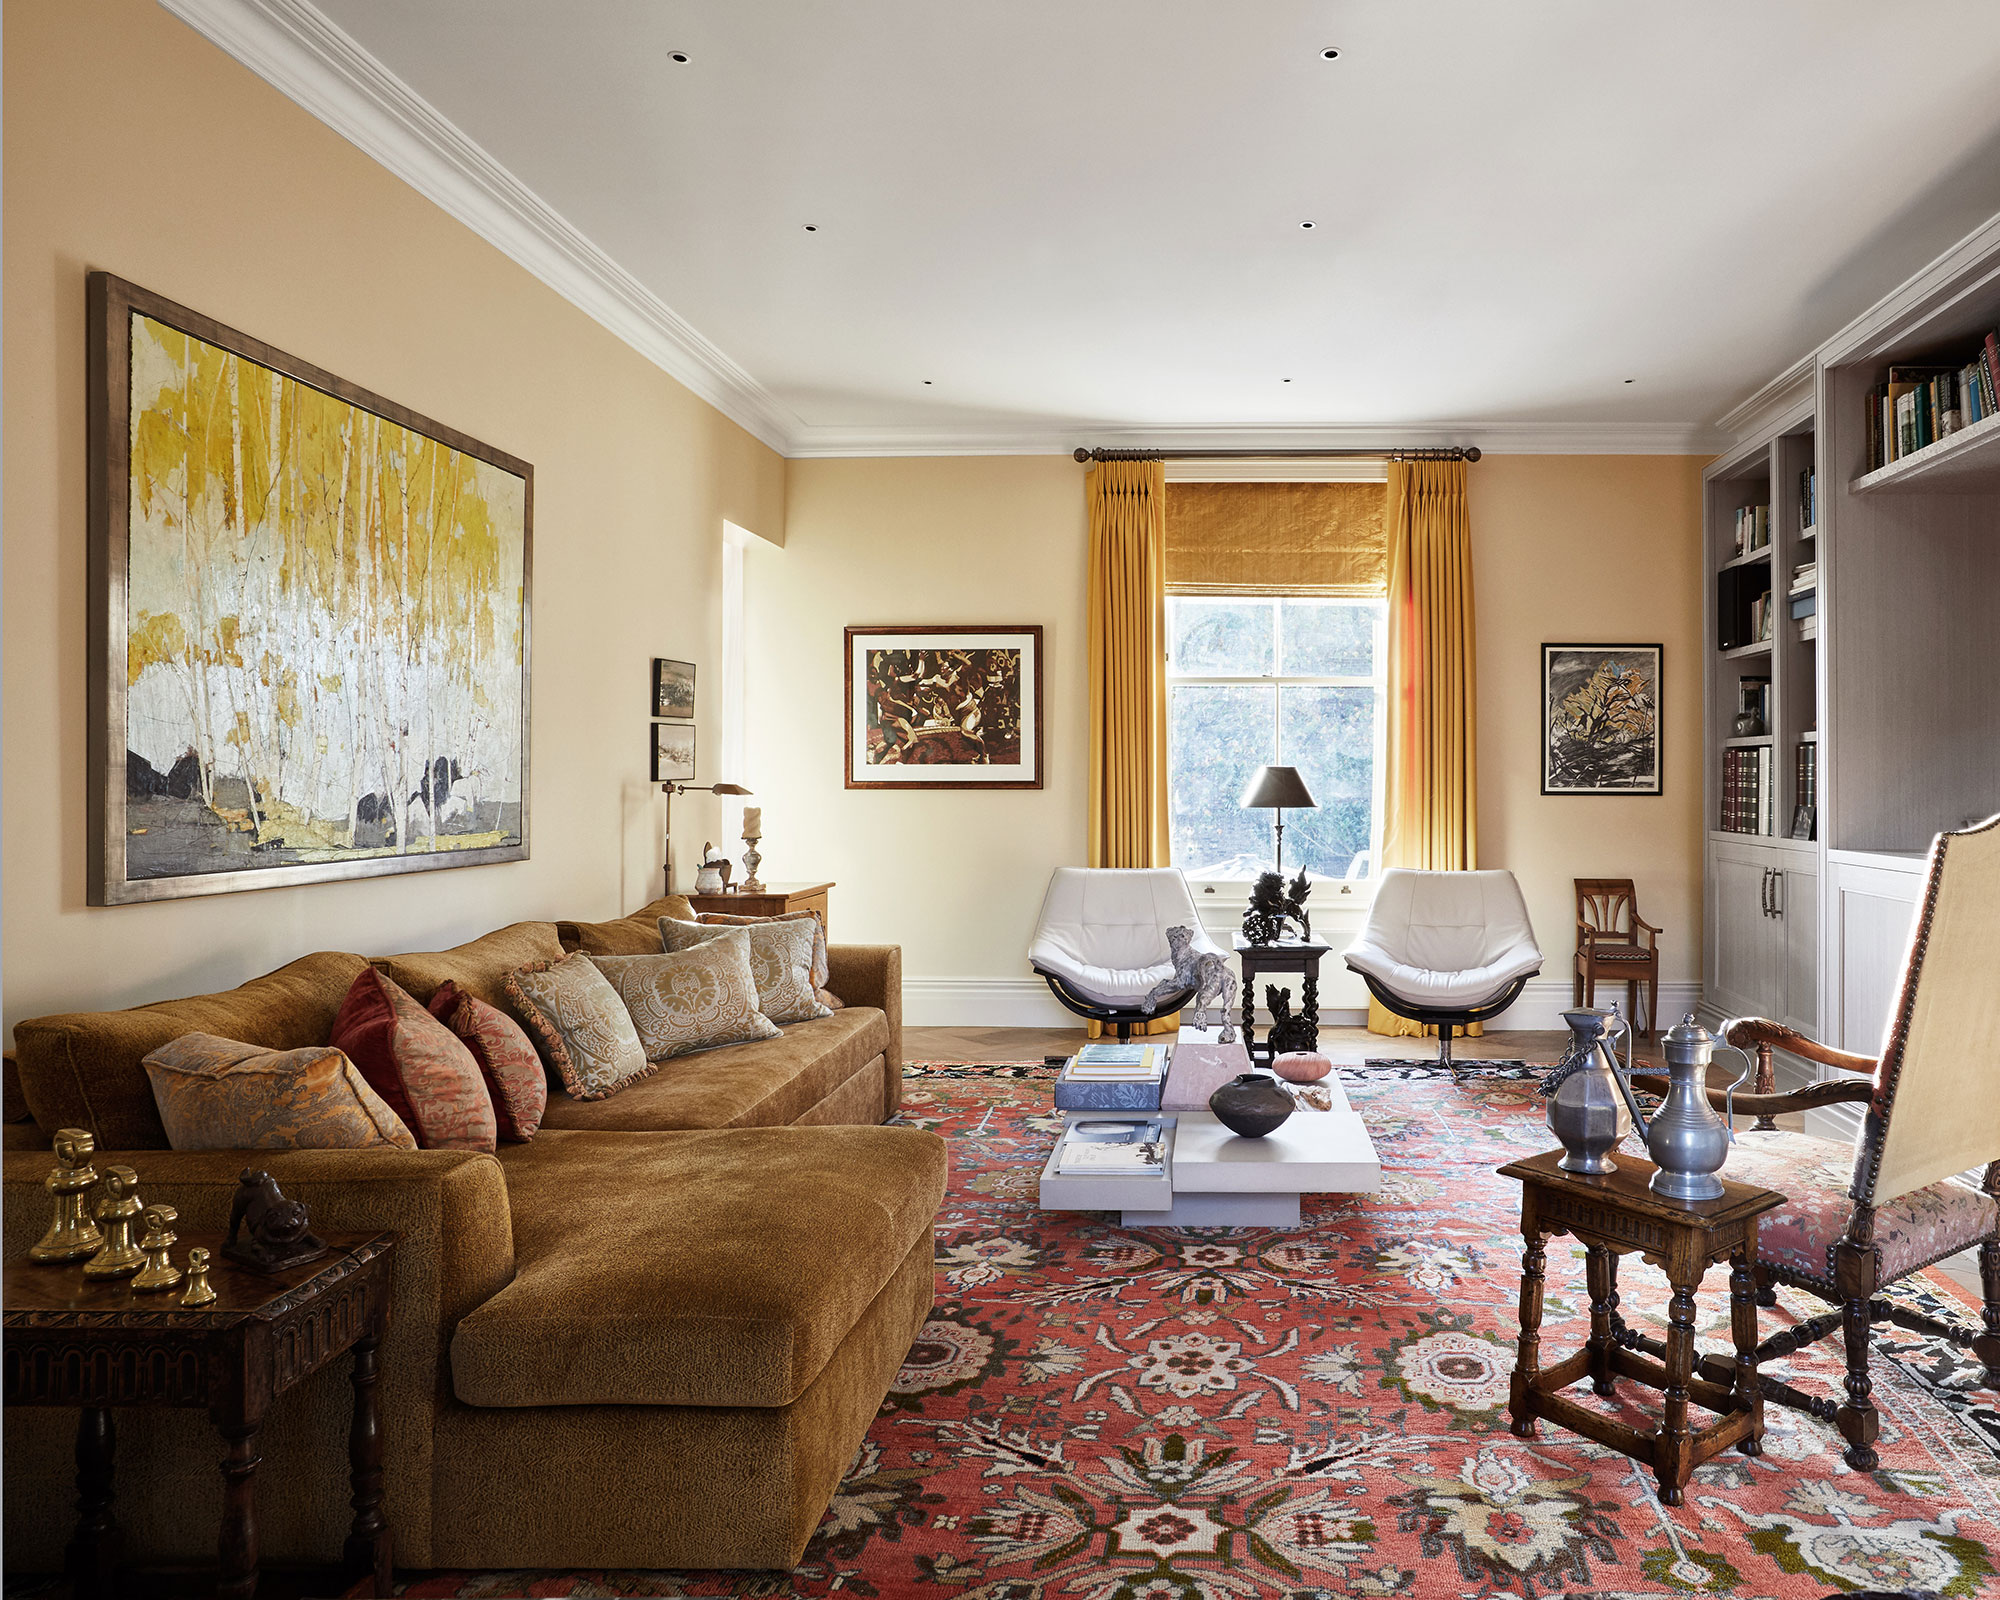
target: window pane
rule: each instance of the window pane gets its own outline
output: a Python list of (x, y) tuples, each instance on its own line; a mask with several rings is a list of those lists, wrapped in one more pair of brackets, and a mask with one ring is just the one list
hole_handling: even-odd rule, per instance
[(1272, 812), (1244, 809), (1237, 803), (1255, 769), (1274, 760), (1274, 689), (1267, 685), (1176, 685), (1169, 689), (1170, 844), (1173, 863), (1192, 877), (1245, 878), (1269, 867), (1273, 857)]
[(1170, 674), (1181, 676), (1262, 676), (1272, 674), (1274, 658), (1275, 603), (1270, 600), (1241, 600), (1195, 597), (1168, 597)]
[(1286, 813), (1286, 872), (1303, 865), (1314, 874), (1337, 878), (1366, 874), (1354, 872), (1355, 858), (1370, 849), (1374, 783), (1376, 694), (1372, 687), (1285, 686), (1280, 692), (1280, 760), (1298, 768), (1318, 808)]
[(1281, 601), (1282, 660), (1278, 671), (1285, 676), (1373, 676), (1376, 624), (1384, 610), (1383, 602), (1298, 599), (1287, 598)]

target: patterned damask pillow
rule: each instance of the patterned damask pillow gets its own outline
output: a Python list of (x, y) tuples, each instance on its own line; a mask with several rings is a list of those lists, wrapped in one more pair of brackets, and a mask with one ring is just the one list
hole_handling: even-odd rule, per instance
[(748, 929), (717, 929), (716, 937), (686, 951), (656, 955), (590, 958), (614, 988), (630, 1014), (648, 1060), (655, 1063), (692, 1052), (730, 1044), (778, 1037), (781, 1031), (759, 1011), (757, 985), (752, 971)]
[(202, 1033), (187, 1033), (154, 1050), (143, 1059), (171, 1148), (178, 1150), (232, 1149), (417, 1148), (416, 1139), (395, 1112), (371, 1089), (355, 1065), (339, 1050), (325, 1045), (282, 1052)]
[[(845, 1002), (826, 987), (830, 976), (830, 963), (825, 924), (817, 911), (801, 910), (766, 917), (704, 912), (694, 914), (692, 920), (703, 925), (750, 926), (769, 922), (805, 920), (811, 922), (814, 930), (812, 980), (817, 1000), (831, 1011), (845, 1009)], [(676, 914), (670, 909), (664, 914), (670, 916)]]
[(831, 1011), (818, 1000), (812, 973), (817, 921), (807, 913), (808, 920), (779, 919), (733, 928), (694, 924), (663, 917), (658, 922), (664, 949), (675, 952), (693, 949), (739, 931), (747, 935), (750, 965), (757, 993), (757, 1009), (774, 1023), (783, 1024), (829, 1016)]
[(587, 956), (578, 952), (556, 961), (538, 962), (510, 973), (505, 980), (505, 991), (534, 1035), (544, 1059), (557, 1072), (566, 1090), (579, 1101), (603, 1099), (654, 1071), (620, 995)]

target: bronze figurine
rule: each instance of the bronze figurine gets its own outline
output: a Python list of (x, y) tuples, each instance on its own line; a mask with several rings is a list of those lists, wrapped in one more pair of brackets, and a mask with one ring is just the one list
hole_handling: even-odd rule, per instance
[[(269, 1172), (248, 1168), (241, 1176), (238, 1191), (232, 1202), (229, 1229), (221, 1252), (231, 1260), (260, 1273), (270, 1274), (320, 1259), (329, 1252), (325, 1242), (309, 1231), (310, 1216), (304, 1204), (284, 1197)], [(239, 1241), (239, 1233), (247, 1230), (247, 1237)]]

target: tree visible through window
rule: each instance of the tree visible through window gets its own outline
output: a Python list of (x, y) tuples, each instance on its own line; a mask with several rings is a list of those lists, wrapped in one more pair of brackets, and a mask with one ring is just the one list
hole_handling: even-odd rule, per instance
[(1193, 878), (1246, 880), (1271, 867), (1275, 857), (1274, 813), (1240, 808), (1238, 801), (1257, 767), (1270, 763), (1297, 767), (1318, 808), (1285, 813), (1285, 869), (1327, 878), (1367, 877), (1378, 859), (1385, 608), (1381, 601), (1248, 596), (1168, 597), (1168, 754), (1172, 861)]

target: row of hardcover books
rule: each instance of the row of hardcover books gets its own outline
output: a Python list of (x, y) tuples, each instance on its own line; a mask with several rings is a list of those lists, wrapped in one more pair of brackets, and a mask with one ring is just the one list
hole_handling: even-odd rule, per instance
[(1772, 751), (1769, 745), (1727, 747), (1724, 752), (1720, 831), (1769, 835), (1775, 833), (1775, 786), (1773, 782)]
[(2000, 413), (2000, 330), (1986, 335), (1983, 346), (1963, 365), (1899, 365), (1890, 367), (1885, 381), (1871, 388), (1868, 397), (1868, 458), (1871, 471), (1891, 463)]

